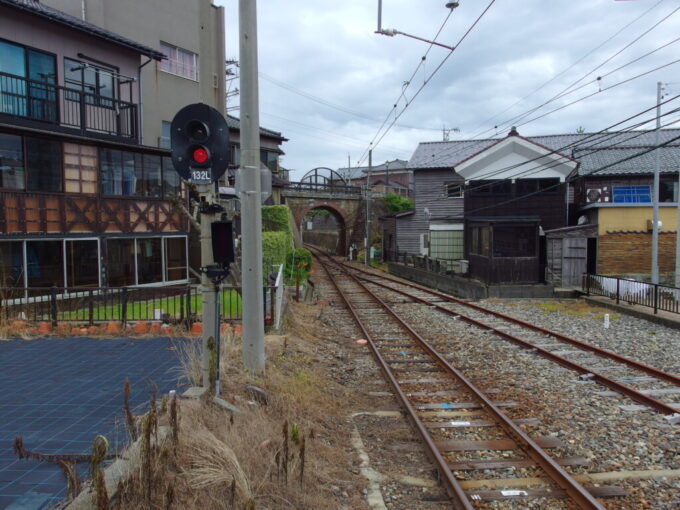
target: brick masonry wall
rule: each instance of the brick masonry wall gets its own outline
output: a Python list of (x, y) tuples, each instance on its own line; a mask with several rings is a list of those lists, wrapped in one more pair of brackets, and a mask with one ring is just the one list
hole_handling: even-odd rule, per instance
[[(599, 236), (597, 253), (598, 251), (597, 272), (601, 274), (625, 274), (636, 273), (649, 274), (651, 270), (651, 249), (652, 233), (636, 232), (634, 233), (609, 233)], [(658, 257), (660, 273), (669, 273), (674, 271), (675, 261), (675, 254), (676, 234), (661, 232), (659, 236), (659, 253)]]

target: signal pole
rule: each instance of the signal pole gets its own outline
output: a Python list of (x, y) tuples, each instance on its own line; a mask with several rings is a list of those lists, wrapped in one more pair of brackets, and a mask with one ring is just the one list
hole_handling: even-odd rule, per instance
[[(219, 318), (217, 294), (217, 286), (208, 275), (206, 271), (201, 271), (202, 313), (202, 375), (203, 387), (213, 390), (209, 387), (210, 377), (210, 360), (211, 352), (208, 347), (210, 338), (213, 338), (213, 346), (217, 353), (216, 363), (219, 364)], [(211, 225), (214, 215), (203, 209), (200, 213), (201, 230), (200, 235), (201, 257), (201, 267), (205, 268), (213, 265), (214, 261), (212, 245)], [(196, 189), (206, 205), (216, 203), (213, 191), (215, 185), (209, 184), (199, 184)], [(216, 370), (215, 395), (219, 395), (219, 367), (215, 366)]]
[(371, 212), (370, 182), (370, 178), (372, 170), (372, 148), (368, 155), (368, 169), (366, 183), (366, 229), (365, 254), (364, 261), (366, 266), (370, 265), (371, 251), (371, 220), (370, 216)]
[(263, 283), (262, 273), (261, 200), (259, 119), (256, 0), (239, 0), (239, 45), (241, 104), (240, 134), (241, 138), (240, 198), (241, 206), (242, 258), (242, 294), (243, 328), (242, 353), (243, 361), (247, 370), (255, 374), (263, 373), (265, 368), (264, 340)]
[(652, 196), (653, 204), (652, 235), (652, 257), (651, 278), (652, 284), (659, 284), (659, 278), (658, 251), (659, 229), (659, 185), (660, 163), (660, 148), (658, 147), (660, 143), (660, 106), (662, 94), (662, 83), (658, 81), (657, 85), (656, 130), (655, 143), (657, 147), (655, 151), (655, 163)]

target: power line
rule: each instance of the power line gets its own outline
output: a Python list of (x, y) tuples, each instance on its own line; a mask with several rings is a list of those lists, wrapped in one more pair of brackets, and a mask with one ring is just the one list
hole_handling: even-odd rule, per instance
[[(665, 142), (654, 146), (640, 152), (603, 166), (592, 171), (586, 175), (590, 176), (619, 164), (642, 156), (645, 154), (669, 145), (674, 142), (680, 140), (680, 136), (677, 136), (668, 140)], [(557, 188), (564, 183), (559, 183), (559, 184), (547, 187), (542, 190), (526, 194), (522, 196), (513, 198), (505, 201), (487, 206), (480, 207), (470, 211), (466, 211), (466, 215), (470, 213), (474, 213), (483, 210), (504, 205), (547, 191), (547, 190)], [(563, 184), (567, 184), (571, 181), (567, 181)]]
[[(378, 137), (382, 128), (382, 125), (362, 155), (358, 162), (360, 164), (371, 149), (376, 147), (396, 123), (396, 122), (434, 76), (443, 66), (450, 57), (481, 20), (495, 2), (497, 0), (492, 0), (453, 47), (436, 67), (428, 76), (423, 83), (418, 89), (409, 102), (407, 102), (400, 112), (396, 114), (394, 120), (390, 123), (382, 134)], [(391, 111), (386, 118), (386, 122), (391, 114)], [(396, 103), (394, 107), (396, 110)]]
[[(611, 130), (647, 113), (656, 109), (656, 104), (609, 126), (595, 133), (586, 135), (580, 140), (575, 141), (565, 146), (550, 152), (548, 155), (563, 151), (570, 148), (575, 144), (588, 140), (590, 138), (601, 135), (606, 136), (612, 133), (616, 134), (621, 132), (612, 132)], [(462, 151), (466, 147), (462, 147), (456, 150), (442, 154), (430, 162), (428, 166), (432, 167), (432, 165), (452, 156)], [(661, 105), (666, 105), (680, 98), (680, 94), (662, 101)], [(503, 139), (485, 139), (477, 141), (472, 140), (473, 145), (481, 145), (481, 143), (493, 140), (497, 143)], [(636, 124), (633, 128), (641, 126), (650, 122), (656, 118), (656, 115), (650, 119)], [(675, 110), (662, 115), (663, 116), (673, 113)], [(484, 150), (486, 147), (479, 149)]]
[[(538, 92), (558, 78), (566, 73), (586, 58), (605, 45), (605, 44), (613, 39), (626, 29), (638, 21), (661, 4), (665, 0), (660, 0), (646, 11), (619, 29), (613, 34), (597, 46), (583, 55), (569, 66), (512, 104), (499, 113), (483, 121), (471, 131), (476, 131), (481, 126), (501, 115), (527, 99), (529, 97)], [(475, 134), (473, 138), (478, 137)]]
[[(543, 103), (509, 119), (497, 125), (494, 129), (498, 129), (499, 126), (506, 126), (516, 124), (527, 116), (537, 111), (547, 105), (563, 97), (594, 83), (599, 82), (605, 77), (614, 73), (678, 41), (680, 38), (671, 41), (623, 65), (576, 88), (572, 88), (595, 71), (603, 66), (645, 36), (660, 24), (665, 21), (678, 11), (680, 6), (664, 17), (643, 33), (634, 39), (583, 76)], [(489, 132), (490, 128), (481, 133)]]

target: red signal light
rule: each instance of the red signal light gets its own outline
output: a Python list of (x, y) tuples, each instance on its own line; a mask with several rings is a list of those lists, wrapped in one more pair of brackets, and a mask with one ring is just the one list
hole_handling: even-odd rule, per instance
[(204, 164), (209, 158), (209, 156), (207, 150), (202, 147), (198, 147), (193, 151), (192, 155), (193, 161), (199, 164)]

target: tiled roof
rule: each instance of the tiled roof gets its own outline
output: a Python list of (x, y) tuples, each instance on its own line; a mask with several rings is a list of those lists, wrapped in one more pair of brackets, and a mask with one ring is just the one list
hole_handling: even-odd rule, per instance
[[(403, 170), (409, 168), (409, 162), (405, 160), (395, 159), (381, 164), (372, 166), (372, 173), (385, 173), (386, 171), (399, 170)], [(365, 178), (368, 168), (367, 166), (359, 166), (357, 167), (352, 167), (348, 168), (346, 167), (337, 169), (338, 173), (348, 180), (361, 178)]]
[[(568, 134), (524, 137), (528, 140), (552, 150), (573, 158), (581, 163), (578, 171), (579, 175), (586, 175), (595, 171), (600, 175), (646, 173), (653, 170), (653, 151), (635, 158), (630, 157), (641, 153), (655, 145), (656, 133), (652, 131), (638, 131)], [(479, 153), (502, 140), (502, 138), (491, 139), (439, 142), (421, 142), (409, 161), (409, 167), (414, 169), (443, 168), (453, 168), (463, 161)], [(680, 166), (680, 139), (672, 141), (667, 147), (661, 147), (662, 172), (677, 171)], [(680, 137), (680, 129), (661, 129), (660, 134), (660, 144)], [(627, 158), (632, 158), (626, 161), (621, 161)]]
[[(260, 134), (266, 136), (277, 138), (283, 141), (287, 141), (287, 139), (279, 132), (260, 127)], [(227, 115), (226, 119), (228, 127), (240, 131), (240, 119), (231, 115)]]
[(35, 0), (0, 0), (0, 5), (10, 6), (49, 20), (69, 27), (118, 45), (134, 50), (141, 54), (157, 60), (165, 59), (165, 55), (159, 51), (146, 46), (126, 38), (120, 35), (97, 26), (78, 18), (43, 4)]

